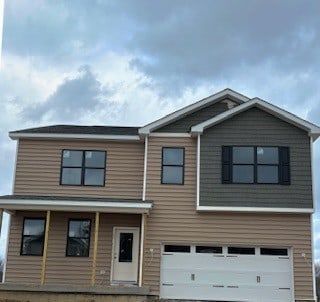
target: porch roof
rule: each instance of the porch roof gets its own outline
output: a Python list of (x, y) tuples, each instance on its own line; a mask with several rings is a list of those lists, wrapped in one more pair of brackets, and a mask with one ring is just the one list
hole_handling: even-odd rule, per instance
[(140, 199), (107, 198), (67, 196), (50, 196), (28, 195), (5, 195), (0, 197), (0, 207), (9, 212), (17, 210), (28, 210), (45, 211), (49, 210), (56, 211), (85, 212), (95, 212), (118, 213), (132, 213), (137, 214), (148, 213), (152, 207), (152, 201), (144, 201)]

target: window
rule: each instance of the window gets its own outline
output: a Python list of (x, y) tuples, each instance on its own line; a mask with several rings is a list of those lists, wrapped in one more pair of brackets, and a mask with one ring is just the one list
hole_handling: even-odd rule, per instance
[(285, 248), (260, 248), (260, 254), (263, 255), (280, 256), (287, 256), (288, 254), (288, 250)]
[(184, 182), (184, 148), (163, 147), (162, 152), (162, 170), (161, 183), (164, 184), (178, 184), (182, 185)]
[(277, 147), (255, 146), (222, 146), (222, 183), (241, 183), (276, 184), (282, 184), (286, 185), (290, 184), (290, 174), (289, 151), (289, 147)]
[(23, 228), (21, 248), (20, 254), (25, 255), (42, 256), (43, 254), (44, 239), (45, 225), (45, 218), (24, 218)]
[(228, 247), (228, 254), (233, 254), (250, 255), (254, 255), (255, 253), (255, 248), (249, 247)]
[(190, 253), (190, 246), (186, 245), (165, 245), (164, 248), (164, 252), (169, 252), (186, 253)]
[(120, 237), (119, 256), (119, 262), (132, 262), (132, 258), (133, 242), (133, 233), (120, 233)]
[(222, 254), (222, 247), (216, 246), (196, 246), (196, 253), (200, 253), (217, 254)]
[(95, 186), (104, 186), (105, 182), (105, 174), (106, 156), (106, 152), (102, 151), (88, 151), (66, 150), (62, 150), (62, 158), (61, 175), (60, 184), (65, 185), (72, 185)]
[(67, 249), (66, 256), (83, 257), (89, 257), (90, 240), (91, 224), (91, 220), (87, 219), (69, 219), (68, 231), (67, 244)]

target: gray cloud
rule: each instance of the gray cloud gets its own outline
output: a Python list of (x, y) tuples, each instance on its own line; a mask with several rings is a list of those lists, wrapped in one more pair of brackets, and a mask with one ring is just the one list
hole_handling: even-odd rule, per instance
[(4, 29), (4, 50), (23, 55), (33, 55), (44, 56), (48, 60), (53, 60), (56, 64), (75, 63), (79, 60), (85, 63), (106, 52), (129, 53), (135, 57), (132, 61), (132, 67), (142, 71), (158, 83), (158, 88), (173, 94), (179, 92), (187, 86), (197, 86), (204, 80), (215, 83), (220, 79), (224, 81), (231, 79), (239, 72), (246, 74), (247, 79), (256, 77), (258, 69), (261, 79), (266, 72), (272, 70), (277, 76), (282, 77), (292, 74), (297, 77), (302, 71), (319, 77), (318, 71), (320, 67), (317, 58), (320, 48), (318, 11), (320, 10), (320, 2), (313, 0), (306, 3), (300, 0), (280, 1), (259, 1), (253, 0), (228, 2), (220, 0), (185, 1), (179, 0), (150, 1), (146, 0), (128, 1), (62, 1), (55, 2), (34, 0), (31, 6), (28, 0), (25, 5), (25, 13), (15, 1), (8, 1)]
[[(318, 29), (320, 24), (318, 14), (320, 3), (315, 1), (310, 1), (307, 6), (304, 1), (248, 1), (244, 2), (234, 1), (231, 6), (229, 2), (221, 1), (203, 1), (199, 2), (183, 1), (174, 1), (173, 7), (164, 19), (158, 20), (151, 26), (147, 26), (148, 18), (141, 17), (145, 24), (131, 42), (131, 47), (139, 54), (132, 64), (148, 74), (165, 82), (183, 81), (187, 84), (204, 79), (231, 78), (234, 71), (246, 70), (248, 66), (272, 66), (277, 74), (285, 74), (302, 70), (310, 72), (319, 69), (314, 59), (318, 56), (320, 45)], [(149, 15), (154, 13), (159, 7), (153, 9), (149, 3), (141, 14)]]
[(106, 117), (116, 110), (116, 105), (112, 102), (108, 100), (110, 93), (96, 78), (87, 65), (80, 68), (77, 76), (73, 78), (67, 78), (64, 81), (48, 99), (41, 103), (33, 106), (29, 106), (22, 111), (22, 118), (39, 122), (45, 120), (55, 122), (80, 122), (83, 116), (87, 116), (100, 110), (100, 107), (105, 107)]
[(3, 43), (4, 49), (11, 53), (26, 56), (34, 56), (45, 57), (47, 61), (52, 61), (58, 64), (64, 64), (67, 59), (70, 63), (75, 62), (86, 55), (87, 59), (92, 56), (111, 50), (120, 52), (125, 41), (129, 38), (128, 28), (134, 28), (129, 24), (130, 20), (125, 16), (125, 11), (111, 2), (91, 0), (93, 1), (72, 1), (65, 0), (53, 1), (47, 1), (35, 0), (31, 2), (28, 0), (6, 1), (5, 11)]

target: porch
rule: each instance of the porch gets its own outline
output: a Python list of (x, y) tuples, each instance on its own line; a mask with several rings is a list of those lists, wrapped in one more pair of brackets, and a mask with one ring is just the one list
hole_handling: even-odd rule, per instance
[[(10, 287), (36, 289), (46, 291), (49, 287), (60, 290), (62, 285), (64, 291), (70, 289), (81, 293), (81, 290), (94, 294), (98, 292), (109, 295), (111, 291), (128, 291), (129, 293), (135, 289), (143, 289), (143, 256), (144, 238), (147, 215), (153, 203), (139, 200), (128, 200), (96, 198), (46, 196), (22, 196), (12, 195), (0, 197), (0, 207), (11, 214), (10, 232), (4, 280), (6, 284), (2, 284), (0, 290), (10, 291)], [(33, 255), (24, 250), (29, 234), (25, 231), (26, 221), (43, 220), (43, 251), (41, 255)], [(81, 238), (77, 234), (79, 225), (86, 225), (88, 235)]]

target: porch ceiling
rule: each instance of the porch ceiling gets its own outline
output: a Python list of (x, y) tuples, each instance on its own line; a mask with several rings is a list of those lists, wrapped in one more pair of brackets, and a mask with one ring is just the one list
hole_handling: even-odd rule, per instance
[(137, 199), (106, 198), (66, 196), (47, 196), (25, 195), (5, 195), (0, 197), (0, 208), (2, 208), (6, 211), (11, 212), (17, 210), (28, 210), (45, 211), (49, 210), (56, 211), (83, 212), (119, 213), (127, 213), (140, 214), (144, 213), (148, 214), (152, 207), (152, 201), (144, 201)]

